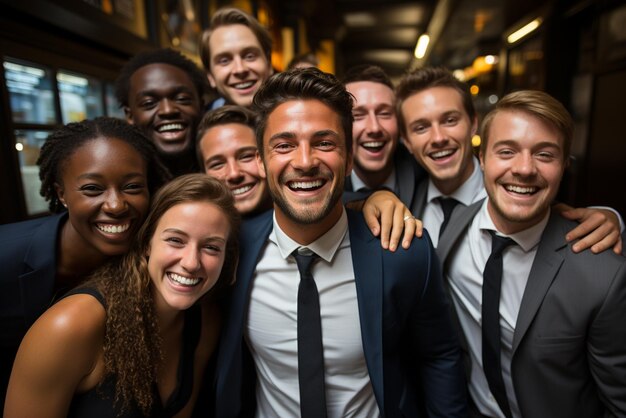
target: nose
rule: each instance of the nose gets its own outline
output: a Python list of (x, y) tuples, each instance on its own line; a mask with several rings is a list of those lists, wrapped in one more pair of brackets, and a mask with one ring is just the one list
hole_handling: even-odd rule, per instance
[(444, 130), (440, 125), (436, 123), (431, 126), (432, 138), (432, 142), (435, 144), (442, 145), (446, 143), (447, 143), (447, 138), (444, 132)]
[(241, 76), (246, 74), (247, 72), (247, 67), (246, 67), (244, 62), (241, 57), (236, 56), (233, 61), (233, 73)]
[(178, 113), (178, 109), (174, 102), (170, 100), (167, 98), (163, 98), (163, 99), (159, 101), (158, 109), (158, 113), (162, 115)]
[(292, 166), (297, 169), (304, 171), (306, 171), (313, 167), (315, 163), (315, 159), (312, 153), (312, 148), (308, 142), (299, 144), (295, 152), (294, 153), (294, 157), (292, 161)]
[(107, 214), (111, 216), (118, 217), (124, 214), (128, 211), (128, 206), (126, 201), (121, 193), (117, 191), (110, 191), (105, 194), (105, 199), (103, 205), (103, 209)]
[(525, 177), (531, 177), (537, 174), (537, 169), (535, 161), (532, 155), (529, 153), (524, 152), (518, 154), (512, 163), (511, 168), (512, 174)]
[(376, 136), (382, 132), (381, 126), (376, 116), (372, 114), (368, 114), (366, 121), (366, 130), (369, 136)]
[(194, 272), (200, 269), (200, 261), (199, 250), (197, 246), (192, 244), (187, 244), (182, 250), (182, 254), (180, 264), (183, 269), (188, 272)]
[(237, 161), (233, 160), (227, 162), (226, 166), (226, 170), (225, 177), (226, 181), (230, 183), (240, 183), (243, 179), (243, 174)]

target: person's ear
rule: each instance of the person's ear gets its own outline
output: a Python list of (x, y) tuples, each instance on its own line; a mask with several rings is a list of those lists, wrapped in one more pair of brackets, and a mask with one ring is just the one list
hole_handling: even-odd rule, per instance
[(134, 123), (134, 122), (131, 110), (130, 111), (130, 107), (126, 106), (124, 106), (123, 109), (127, 123), (131, 124), (132, 126)]
[(58, 183), (55, 182), (54, 185), (53, 184), (57, 197), (61, 203), (66, 209), (68, 207), (64, 198), (64, 190), (63, 186)]
[(215, 89), (216, 88), (216, 84), (215, 79), (210, 72), (206, 72), (207, 78), (211, 87)]
[(259, 151), (257, 149), (256, 154), (256, 160), (260, 177), (264, 179), (267, 179), (267, 175), (264, 164), (260, 155)]

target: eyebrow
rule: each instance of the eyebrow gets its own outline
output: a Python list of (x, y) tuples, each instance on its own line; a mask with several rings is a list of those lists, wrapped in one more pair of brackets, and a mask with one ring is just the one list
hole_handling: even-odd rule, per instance
[[(321, 137), (331, 136), (339, 139), (339, 134), (335, 131), (331, 129), (323, 130), (314, 132), (312, 136), (316, 138)], [(296, 137), (295, 133), (287, 131), (283, 132), (280, 132), (273, 135), (269, 138), (269, 142), (275, 139), (295, 139)]]
[[(186, 232), (177, 228), (165, 228), (161, 233), (161, 234), (166, 233), (173, 233), (186, 236), (187, 237), (190, 235)], [(203, 240), (204, 242), (209, 241), (219, 241), (225, 243), (227, 240), (219, 236), (210, 236)]]
[[(146, 96), (154, 96), (159, 95), (158, 90), (153, 88), (154, 89), (148, 89), (142, 90), (137, 92), (136, 97), (138, 98)], [(169, 94), (171, 94), (188, 93), (193, 94), (193, 90), (186, 86), (181, 85), (174, 88)]]
[[(543, 148), (553, 148), (562, 151), (562, 147), (558, 144), (550, 141), (542, 141), (532, 145), (532, 149)], [(493, 142), (493, 146), (516, 146), (520, 142), (514, 139), (503, 139), (501, 140), (496, 140)]]
[[(105, 176), (99, 173), (91, 173), (87, 172), (89, 173), (84, 173), (78, 176), (78, 179), (101, 179)], [(138, 172), (132, 172), (134, 173), (129, 173), (123, 176), (124, 181), (125, 180), (136, 177), (145, 177), (145, 174)]]

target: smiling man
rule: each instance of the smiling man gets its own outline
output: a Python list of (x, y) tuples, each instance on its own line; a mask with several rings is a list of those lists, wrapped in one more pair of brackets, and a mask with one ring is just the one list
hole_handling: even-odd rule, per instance
[(373, 190), (383, 188), (391, 190), (410, 208), (413, 204), (416, 185), (424, 176), (424, 172), (402, 144), (399, 144), (399, 136), (395, 105), (395, 95), (392, 82), (382, 68), (372, 65), (358, 65), (348, 70), (342, 80), (347, 90), (354, 97), (353, 118), (353, 143), (354, 169), (346, 181), (346, 191)]
[(345, 210), (341, 200), (346, 176), (352, 168), (352, 97), (332, 75), (310, 68), (275, 75), (266, 82), (254, 98), (254, 108), (259, 115), (256, 131), (260, 169), (267, 179), (274, 209), (250, 220), (242, 227), (241, 254), (237, 280), (233, 290), (217, 363), (217, 416), (292, 417), (340, 417), (352, 415), (375, 417), (418, 416), (423, 408), (432, 416), (466, 416), (464, 380), (456, 338), (445, 298), (435, 254), (429, 239), (414, 240), (409, 250), (384, 251), (368, 230), (361, 213)]
[(195, 147), (196, 129), (202, 113), (202, 98), (207, 86), (206, 80), (201, 71), (193, 62), (171, 49), (142, 52), (135, 56), (124, 65), (116, 82), (115, 90), (118, 101), (123, 108), (128, 122), (142, 128), (153, 141), (162, 160), (174, 176), (198, 171), (195, 155)]
[(563, 106), (548, 94), (536, 91), (521, 91), (505, 96), (485, 119), (480, 154), (480, 163), (488, 196), (485, 201), (474, 203), (464, 217), (455, 220), (451, 242), (442, 243), (438, 250), (465, 342), (471, 369), (469, 386), (475, 417), (593, 417), (626, 415), (626, 335), (622, 321), (626, 314), (626, 259), (609, 251), (595, 255), (588, 250), (575, 254), (564, 236), (576, 224), (552, 212), (551, 207), (568, 161), (574, 123)]
[(200, 55), (211, 86), (222, 96), (212, 104), (210, 108), (216, 108), (226, 103), (234, 104), (246, 107), (250, 106), (254, 95), (261, 85), (273, 72), (271, 65), (271, 37), (269, 33), (255, 18), (240, 10), (235, 8), (226, 7), (218, 10), (213, 16), (209, 25), (202, 35)]
[(265, 179), (261, 176), (257, 160), (257, 147), (254, 130), (255, 126), (254, 113), (248, 109), (240, 106), (226, 105), (206, 113), (199, 125), (198, 132), (197, 154), (199, 162), (205, 173), (222, 181), (229, 187), (235, 199), (235, 206), (240, 214), (247, 217), (266, 210), (272, 206)]

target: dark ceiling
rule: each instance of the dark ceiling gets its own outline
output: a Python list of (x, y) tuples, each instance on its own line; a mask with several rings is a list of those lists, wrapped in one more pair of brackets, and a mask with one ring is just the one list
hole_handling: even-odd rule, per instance
[(375, 64), (384, 68), (393, 79), (399, 77), (408, 69), (417, 65), (414, 53), (418, 37), (425, 32), (431, 35), (431, 43), (424, 63), (447, 66), (450, 70), (469, 66), (478, 55), (490, 53), (497, 54), (504, 25), (503, 11), (506, 0), (419, 0), (415, 1), (397, 0), (305, 0), (297, 6), (291, 1), (292, 14), (303, 14), (308, 24), (308, 38), (314, 47), (319, 40), (331, 38), (336, 41), (336, 71), (339, 75), (353, 65), (365, 63)]

